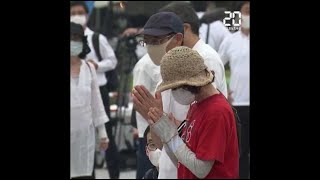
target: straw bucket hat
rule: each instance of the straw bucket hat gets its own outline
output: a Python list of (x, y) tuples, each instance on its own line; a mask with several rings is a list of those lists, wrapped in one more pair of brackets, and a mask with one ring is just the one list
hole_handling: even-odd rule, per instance
[(203, 86), (212, 82), (214, 75), (210, 72), (205, 64), (203, 59), (198, 52), (187, 47), (183, 46), (178, 47), (174, 48), (165, 54), (162, 59), (161, 63), (160, 68), (162, 79), (162, 83), (158, 86), (157, 91), (161, 92), (166, 90), (171, 89), (177, 88), (184, 85), (197, 86)]

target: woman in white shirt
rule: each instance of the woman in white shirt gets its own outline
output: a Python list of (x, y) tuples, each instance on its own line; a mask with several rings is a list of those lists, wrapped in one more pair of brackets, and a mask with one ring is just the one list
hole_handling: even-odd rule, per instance
[(105, 112), (97, 82), (96, 72), (94, 66), (88, 63), (83, 60), (90, 51), (82, 26), (71, 22), (70, 29), (70, 82), (71, 82), (70, 86), (71, 90), (70, 96), (71, 108), (70, 106), (71, 118), (70, 117), (71, 127), (70, 137), (71, 137), (70, 157), (71, 179), (93, 179), (92, 175), (93, 171), (94, 163), (95, 139), (95, 129), (97, 128), (99, 136), (101, 150), (106, 150), (108, 146), (108, 136), (107, 136), (104, 124), (109, 121), (109, 120)]

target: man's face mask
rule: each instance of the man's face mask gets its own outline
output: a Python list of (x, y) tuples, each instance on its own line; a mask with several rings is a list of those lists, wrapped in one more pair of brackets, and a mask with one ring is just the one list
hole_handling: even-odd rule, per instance
[(245, 29), (250, 29), (250, 16), (248, 15), (242, 15), (241, 20), (241, 27)]
[(188, 105), (195, 101), (195, 95), (191, 93), (191, 92), (181, 88), (179, 88), (175, 90), (172, 90), (172, 94), (175, 100), (176, 101), (180, 104), (184, 105)]
[(70, 21), (81, 25), (84, 27), (86, 24), (86, 15), (72, 15), (74, 16), (70, 16)]
[(148, 156), (150, 161), (154, 166), (159, 167), (159, 161), (161, 153), (161, 150), (159, 149), (157, 149), (153, 151), (148, 150)]
[(82, 42), (74, 41), (71, 40), (70, 43), (70, 55), (73, 56), (77, 56), (82, 52), (83, 48), (83, 44)]
[(146, 45), (147, 49), (147, 51), (151, 59), (155, 65), (159, 66), (161, 64), (161, 60), (162, 58), (166, 53), (166, 48), (168, 45), (172, 40), (175, 36), (174, 36), (165, 43), (158, 45)]

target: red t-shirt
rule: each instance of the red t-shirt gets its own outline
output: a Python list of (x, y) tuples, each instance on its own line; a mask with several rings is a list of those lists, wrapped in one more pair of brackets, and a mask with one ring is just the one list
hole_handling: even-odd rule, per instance
[[(183, 131), (182, 138), (190, 150), (196, 154), (196, 158), (202, 160), (215, 160), (214, 164), (209, 174), (205, 177), (206, 179), (217, 178), (238, 178), (239, 162), (238, 141), (237, 136), (236, 125), (232, 109), (223, 95), (221, 93), (209, 97), (198, 103), (193, 104), (190, 108), (187, 119), (188, 121), (186, 126)], [(179, 162), (178, 165), (178, 179), (195, 179), (197, 178), (192, 172)]]

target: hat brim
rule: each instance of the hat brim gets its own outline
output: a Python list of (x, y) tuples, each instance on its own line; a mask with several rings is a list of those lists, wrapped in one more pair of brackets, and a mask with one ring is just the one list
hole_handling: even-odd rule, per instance
[(185, 85), (194, 86), (203, 86), (212, 82), (213, 76), (213, 75), (209, 70), (205, 69), (202, 73), (196, 76), (188, 78), (183, 80), (174, 81), (168, 82), (170, 81), (164, 82), (163, 82), (158, 86), (156, 91), (157, 91), (161, 92), (166, 90), (171, 89), (177, 88)]
[(161, 29), (151, 28), (149, 29), (145, 29), (140, 33), (143, 35), (158, 36), (160, 36), (168, 34), (174, 31), (167, 29)]

